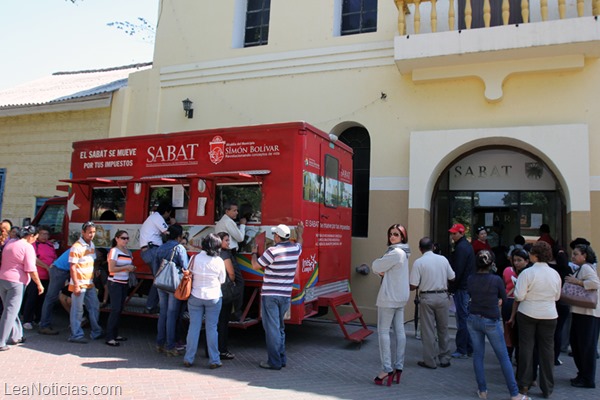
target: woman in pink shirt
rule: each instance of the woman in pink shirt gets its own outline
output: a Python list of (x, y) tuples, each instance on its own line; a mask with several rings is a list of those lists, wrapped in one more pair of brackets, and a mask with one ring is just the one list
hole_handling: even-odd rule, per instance
[(0, 320), (0, 351), (5, 351), (11, 349), (6, 344), (18, 344), (24, 341), (21, 323), (18, 317), (18, 313), (21, 306), (24, 289), (31, 278), (36, 283), (39, 295), (45, 291), (41, 283), (36, 270), (36, 255), (32, 244), (37, 240), (38, 234), (37, 229), (33, 226), (26, 226), (20, 230), (21, 239), (9, 243), (3, 250), (0, 271), (0, 297), (4, 306), (4, 311)]

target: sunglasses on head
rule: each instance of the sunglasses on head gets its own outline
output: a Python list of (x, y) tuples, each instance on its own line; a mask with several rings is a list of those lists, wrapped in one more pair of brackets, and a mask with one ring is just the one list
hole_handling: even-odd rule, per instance
[(95, 227), (95, 224), (93, 222), (89, 221), (87, 222), (85, 222), (82, 226), (82, 230), (85, 230), (89, 227)]

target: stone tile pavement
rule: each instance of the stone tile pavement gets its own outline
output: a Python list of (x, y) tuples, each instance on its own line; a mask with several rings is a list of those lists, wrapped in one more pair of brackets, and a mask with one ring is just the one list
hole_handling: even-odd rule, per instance
[[(67, 342), (67, 315), (58, 317), (55, 327), (62, 328), (59, 336), (43, 336), (34, 331), (27, 331), (25, 343), (0, 354), (0, 399), (38, 398), (84, 399), (99, 398), (124, 399), (205, 399), (209, 400), (242, 399), (255, 400), (338, 399), (476, 399), (476, 384), (470, 360), (453, 360), (451, 368), (428, 370), (417, 366), (421, 351), (421, 342), (414, 338), (413, 323), (406, 323), (407, 341), (405, 367), (400, 385), (389, 387), (373, 385), (372, 379), (380, 369), (376, 334), (371, 335), (361, 346), (345, 341), (338, 326), (325, 320), (311, 320), (300, 326), (288, 326), (287, 332), (288, 366), (280, 371), (263, 370), (257, 364), (266, 359), (263, 331), (260, 325), (244, 330), (232, 329), (230, 335), (230, 349), (236, 356), (235, 360), (224, 361), (221, 369), (209, 370), (202, 349), (193, 368), (183, 368), (182, 357), (169, 358), (154, 351), (155, 320), (124, 316), (120, 333), (130, 339), (116, 349), (98, 341), (82, 345)], [(576, 389), (569, 386), (569, 378), (576, 376), (573, 360), (565, 354), (561, 357), (565, 364), (555, 369), (556, 386), (552, 399), (600, 399), (599, 389)], [(509, 399), (499, 367), (488, 345), (486, 365), (490, 399)], [(542, 397), (540, 391), (534, 388), (531, 394), (534, 399)]]

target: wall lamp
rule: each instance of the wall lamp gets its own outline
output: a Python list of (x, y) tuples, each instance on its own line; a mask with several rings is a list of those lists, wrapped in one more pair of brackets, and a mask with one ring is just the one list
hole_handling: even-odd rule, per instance
[(183, 108), (185, 112), (185, 117), (189, 118), (189, 119), (193, 118), (193, 111), (194, 111), (192, 107), (193, 102), (188, 98), (186, 98), (186, 99), (182, 101), (183, 105)]

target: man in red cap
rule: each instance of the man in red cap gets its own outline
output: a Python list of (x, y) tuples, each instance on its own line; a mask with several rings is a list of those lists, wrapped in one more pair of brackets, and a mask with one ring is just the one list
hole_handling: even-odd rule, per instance
[(454, 243), (454, 249), (451, 259), (451, 266), (454, 271), (456, 276), (450, 287), (450, 291), (453, 293), (456, 310), (457, 331), (455, 340), (457, 348), (451, 357), (463, 359), (468, 357), (473, 351), (471, 339), (468, 332), (467, 325), (469, 296), (467, 290), (467, 281), (469, 276), (475, 272), (475, 257), (472, 247), (465, 237), (465, 227), (459, 223), (455, 223), (449, 230), (451, 238)]

